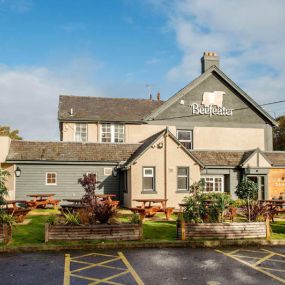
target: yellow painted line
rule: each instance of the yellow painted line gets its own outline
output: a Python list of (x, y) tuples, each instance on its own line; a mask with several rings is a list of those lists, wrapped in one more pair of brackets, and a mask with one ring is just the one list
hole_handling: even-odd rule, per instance
[(263, 252), (255, 250), (241, 249), (241, 251), (251, 252), (256, 253), (261, 253)]
[(279, 262), (284, 263), (285, 261), (285, 260), (279, 260), (270, 258), (268, 261), (277, 262)]
[[(124, 275), (128, 273), (129, 273), (128, 269), (127, 271), (116, 274), (103, 279), (101, 279), (95, 282), (89, 283), (89, 285), (93, 285), (103, 283), (108, 283), (109, 281), (110, 280)], [(115, 283), (118, 284), (122, 284), (120, 283)]]
[(122, 252), (118, 252), (118, 254), (124, 263), (127, 267), (130, 272), (137, 283), (139, 285), (144, 285), (144, 283), (134, 269), (128, 261), (127, 259)]
[(103, 254), (97, 253), (88, 253), (90, 254), (86, 254), (79, 256), (72, 257), (71, 260), (77, 259), (90, 256), (94, 255), (95, 256), (99, 256), (114, 257), (118, 257), (114, 255)]
[[(81, 279), (90, 281), (94, 281), (99, 282), (98, 285), (102, 280), (97, 278), (87, 277), (75, 274), (71, 274), (72, 277), (80, 278)], [(123, 284), (115, 282), (109, 281), (105, 281), (105, 283), (107, 283), (115, 285), (121, 285)], [(92, 284), (94, 283), (90, 283), (88, 284)]]
[[(121, 270), (126, 270), (126, 268), (118, 267), (111, 266), (105, 265), (101, 265), (103, 264), (97, 266), (107, 268)], [(74, 260), (71, 260), (72, 263), (84, 264), (89, 265), (94, 265), (94, 263), (87, 262)]]
[(232, 256), (244, 258), (256, 259), (258, 260), (261, 258), (249, 256), (243, 255), (229, 254)]
[(277, 252), (271, 251), (264, 249), (261, 250), (271, 253), (275, 253), (273, 254), (283, 257), (285, 257), (285, 254), (282, 254)]
[(79, 272), (83, 270), (98, 266), (104, 264), (108, 263), (113, 261), (120, 260), (120, 257), (118, 257), (108, 260), (98, 263), (94, 263), (90, 265), (86, 266), (85, 267), (74, 270), (71, 271), (71, 273)]
[(241, 249), (237, 249), (235, 250), (234, 250), (228, 253), (228, 254), (232, 254), (236, 253)]
[(263, 262), (267, 260), (275, 255), (274, 253), (272, 253), (268, 254), (268, 255), (264, 257), (259, 260), (254, 264), (255, 266), (262, 263)]
[(63, 285), (69, 285), (70, 283), (70, 254), (65, 254), (65, 258), (64, 273), (64, 280)]
[(285, 272), (285, 270), (279, 269), (271, 268), (260, 266), (259, 268), (265, 269), (268, 270), (281, 272)]
[(216, 252), (220, 253), (228, 257), (232, 258), (237, 261), (241, 263), (246, 265), (251, 268), (268, 276), (282, 283), (283, 284), (285, 284), (285, 279), (279, 277), (272, 274), (271, 273), (264, 270), (259, 267), (253, 265), (249, 263), (234, 256), (220, 250), (216, 250)]

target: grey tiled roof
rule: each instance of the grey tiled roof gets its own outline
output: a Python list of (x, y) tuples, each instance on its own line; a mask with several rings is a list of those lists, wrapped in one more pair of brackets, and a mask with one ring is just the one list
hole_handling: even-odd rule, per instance
[(265, 152), (265, 155), (273, 165), (274, 166), (285, 166), (285, 152), (280, 151), (277, 151), (273, 152)]
[(246, 160), (254, 151), (255, 150), (243, 152), (245, 151), (206, 151), (198, 150), (196, 151), (194, 150), (190, 152), (206, 166), (220, 166), (235, 167), (240, 166), (240, 164)]
[(82, 162), (102, 162), (104, 161), (109, 162), (126, 161), (135, 151), (140, 145), (138, 144), (119, 144), (97, 143), (88, 143), (66, 142), (46, 142), (24, 141), (17, 141), (15, 140), (11, 142), (9, 153), (6, 160), (9, 161), (52, 161), (75, 162), (77, 161)]
[[(130, 122), (137, 122), (142, 120), (147, 115), (164, 103), (163, 101), (158, 101), (146, 99), (137, 99), (92, 97), (70, 96), (61, 95), (59, 98), (59, 102), (58, 119), (62, 121), (70, 121), (74, 120), (89, 121), (107, 121)], [(73, 110), (73, 114), (71, 117), (70, 113), (71, 107)]]

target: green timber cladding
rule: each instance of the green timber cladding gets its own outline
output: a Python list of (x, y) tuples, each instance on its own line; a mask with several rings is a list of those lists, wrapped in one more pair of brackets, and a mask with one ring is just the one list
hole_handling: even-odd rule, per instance
[[(28, 199), (27, 195), (39, 193), (52, 193), (56, 194), (55, 199), (82, 198), (84, 191), (82, 187), (78, 182), (78, 179), (83, 176), (83, 174), (90, 172), (96, 173), (100, 182), (98, 185), (98, 189), (97, 193), (102, 194), (116, 194), (116, 199), (121, 200), (122, 198), (120, 194), (120, 185), (119, 176), (115, 177), (112, 174), (108, 175), (104, 175), (104, 168), (109, 168), (113, 169), (114, 165), (98, 165), (94, 164), (86, 165), (43, 164), (25, 164), (17, 163), (21, 170), (21, 176), (16, 178), (16, 199), (24, 200)], [(53, 172), (57, 173), (57, 185), (46, 185), (46, 172)]]

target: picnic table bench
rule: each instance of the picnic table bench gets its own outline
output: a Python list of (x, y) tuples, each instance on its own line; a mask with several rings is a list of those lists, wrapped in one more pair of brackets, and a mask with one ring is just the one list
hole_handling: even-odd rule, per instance
[(26, 201), (24, 200), (6, 200), (5, 208), (3, 209), (7, 214), (12, 215), (14, 216), (16, 223), (20, 223), (24, 221), (25, 218), (30, 211), (32, 209), (28, 208), (24, 208), (17, 205), (20, 204), (25, 204), (26, 206)]
[(29, 207), (34, 208), (46, 208), (47, 205), (51, 205), (54, 207), (58, 205), (60, 201), (61, 200), (55, 200), (52, 198), (56, 195), (54, 194), (31, 194), (26, 196), (30, 197), (34, 199), (26, 202)]
[[(140, 215), (141, 220), (144, 220), (145, 217), (152, 217), (158, 212), (164, 212), (166, 216), (166, 219), (169, 220), (170, 216), (173, 212), (174, 211), (174, 207), (166, 207), (167, 199), (134, 199), (133, 201), (142, 203), (141, 206), (130, 208), (131, 211)], [(152, 204), (156, 204), (157, 205), (152, 205)]]

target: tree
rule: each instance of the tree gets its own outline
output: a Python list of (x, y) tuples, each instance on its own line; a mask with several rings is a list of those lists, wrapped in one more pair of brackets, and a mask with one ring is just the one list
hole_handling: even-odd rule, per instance
[(248, 217), (249, 222), (250, 220), (250, 201), (259, 199), (258, 198), (258, 187), (257, 183), (254, 182), (245, 178), (237, 185), (237, 188), (235, 192), (239, 199), (242, 199), (247, 201)]
[(18, 140), (22, 140), (22, 137), (19, 136), (19, 130), (11, 130), (10, 127), (6, 126), (0, 126), (0, 136), (7, 136), (11, 138), (11, 139)]
[(276, 120), (279, 124), (279, 126), (274, 129), (273, 134), (273, 140), (274, 150), (285, 150), (285, 115), (284, 115), (277, 118), (276, 119)]
[(8, 190), (6, 186), (7, 178), (10, 174), (8, 171), (4, 170), (0, 167), (0, 206), (6, 204), (5, 201), (5, 196), (8, 195)]

